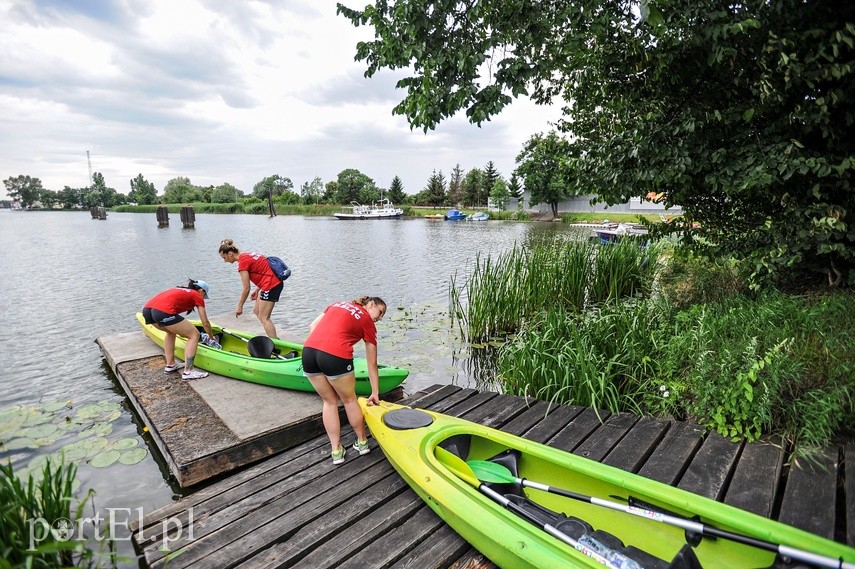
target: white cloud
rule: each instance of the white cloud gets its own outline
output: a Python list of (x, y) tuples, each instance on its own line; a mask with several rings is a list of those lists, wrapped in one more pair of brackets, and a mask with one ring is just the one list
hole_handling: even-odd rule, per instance
[(263, 177), (276, 173), (289, 177), (298, 185), (317, 176), (328, 182), (345, 168), (358, 168), (384, 186), (397, 174), (410, 194), (423, 188), (433, 169), (448, 172), (458, 163), (466, 170), (493, 161), (500, 172), (509, 176), (522, 145), (531, 134), (548, 129), (547, 119), (557, 118), (558, 110), (538, 108), (527, 101), (517, 101), (481, 129), (456, 116), (429, 133), (411, 129), (404, 119), (391, 113), (404, 94), (393, 87), (400, 76), (384, 70), (371, 79), (363, 78), (364, 64), (354, 61), (356, 41), (372, 37), (370, 28), (355, 28), (344, 18), (336, 15), (334, 2), (289, 1), (286, 7), (260, 1), (222, 2), (211, 0), (109, 0), (93, 3), (70, 0), (0, 0), (0, 130), (0, 180), (21, 174), (40, 178), (47, 189), (88, 185), (87, 149), (91, 153), (92, 167), (120, 192), (129, 192), (129, 180), (141, 173), (161, 191), (168, 179), (185, 175), (198, 185), (231, 183), (247, 192)]

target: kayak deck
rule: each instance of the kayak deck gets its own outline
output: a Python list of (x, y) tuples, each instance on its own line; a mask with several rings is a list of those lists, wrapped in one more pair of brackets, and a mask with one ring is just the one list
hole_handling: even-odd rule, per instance
[[(146, 516), (143, 535), (137, 527), (134, 538), (144, 556), (140, 566), (164, 566), (160, 540), (147, 541), (166, 520), (193, 512), (196, 535), (191, 540), (185, 531), (181, 539), (169, 544), (171, 551), (186, 550), (168, 561), (169, 569), (198, 566), (207, 561), (210, 566), (265, 565), (312, 567), (495, 567), (446, 524), (401, 479), (370, 438), (372, 453), (358, 458), (348, 453), (345, 464), (334, 468), (329, 462), (328, 442), (325, 435), (263, 461)], [(633, 472), (648, 472), (672, 486), (697, 488), (721, 502), (735, 503), (802, 528), (846, 543), (848, 529), (855, 529), (855, 488), (845, 474), (844, 463), (855, 464), (855, 445), (829, 447), (823, 458), (827, 470), (791, 465), (786, 450), (768, 443), (736, 444), (715, 435), (703, 437), (695, 424), (602, 413), (600, 422), (593, 411), (572, 406), (553, 406), (520, 398), (438, 384), (410, 397), (407, 404), (461, 417), (555, 446)], [(354, 433), (345, 429), (342, 442), (352, 444)]]

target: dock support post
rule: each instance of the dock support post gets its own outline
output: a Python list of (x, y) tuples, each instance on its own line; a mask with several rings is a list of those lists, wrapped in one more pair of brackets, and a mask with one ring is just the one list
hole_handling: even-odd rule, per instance
[(195, 228), (195, 215), (194, 210), (192, 206), (182, 206), (180, 213), (182, 223), (184, 228)]
[(158, 227), (169, 227), (169, 221), (168, 208), (164, 205), (159, 205), (156, 210), (156, 216), (158, 223)]

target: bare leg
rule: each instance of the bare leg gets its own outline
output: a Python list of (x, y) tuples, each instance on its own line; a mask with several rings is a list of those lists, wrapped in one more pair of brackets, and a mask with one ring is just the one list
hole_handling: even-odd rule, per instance
[(162, 328), (158, 327), (166, 332), (164, 343), (164, 354), (166, 361), (166, 365), (170, 366), (175, 364), (175, 360), (174, 353), (175, 348), (176, 334), (171, 332), (164, 328)]
[(269, 338), (278, 339), (278, 338), (275, 326), (271, 318), (272, 311), (275, 305), (274, 302), (258, 299), (255, 303), (253, 311), (261, 323), (265, 331), (265, 333)]
[(364, 417), (358, 402), (355, 392), (355, 374), (350, 374), (334, 380), (331, 384), (343, 404), (350, 424), (357, 436), (357, 440), (362, 441), (366, 440)]
[(184, 372), (192, 371), (194, 367), (193, 362), (195, 357), (200, 335), (199, 331), (187, 320), (182, 321), (164, 328), (167, 332), (167, 337), (164, 343), (166, 346), (171, 335), (171, 349), (174, 355), (175, 336), (180, 335), (186, 338), (187, 340), (184, 352), (185, 357)]
[(326, 376), (320, 374), (307, 377), (322, 399), (323, 403), (322, 420), (333, 451), (337, 450), (341, 447), (340, 438), (340, 422), (338, 408), (338, 396)]

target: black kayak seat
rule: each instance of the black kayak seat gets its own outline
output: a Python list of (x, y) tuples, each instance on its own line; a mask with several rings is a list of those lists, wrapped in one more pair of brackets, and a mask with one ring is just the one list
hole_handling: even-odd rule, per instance
[(248, 351), (252, 357), (264, 359), (270, 359), (274, 351), (275, 346), (272, 340), (266, 336), (255, 336), (248, 341)]

